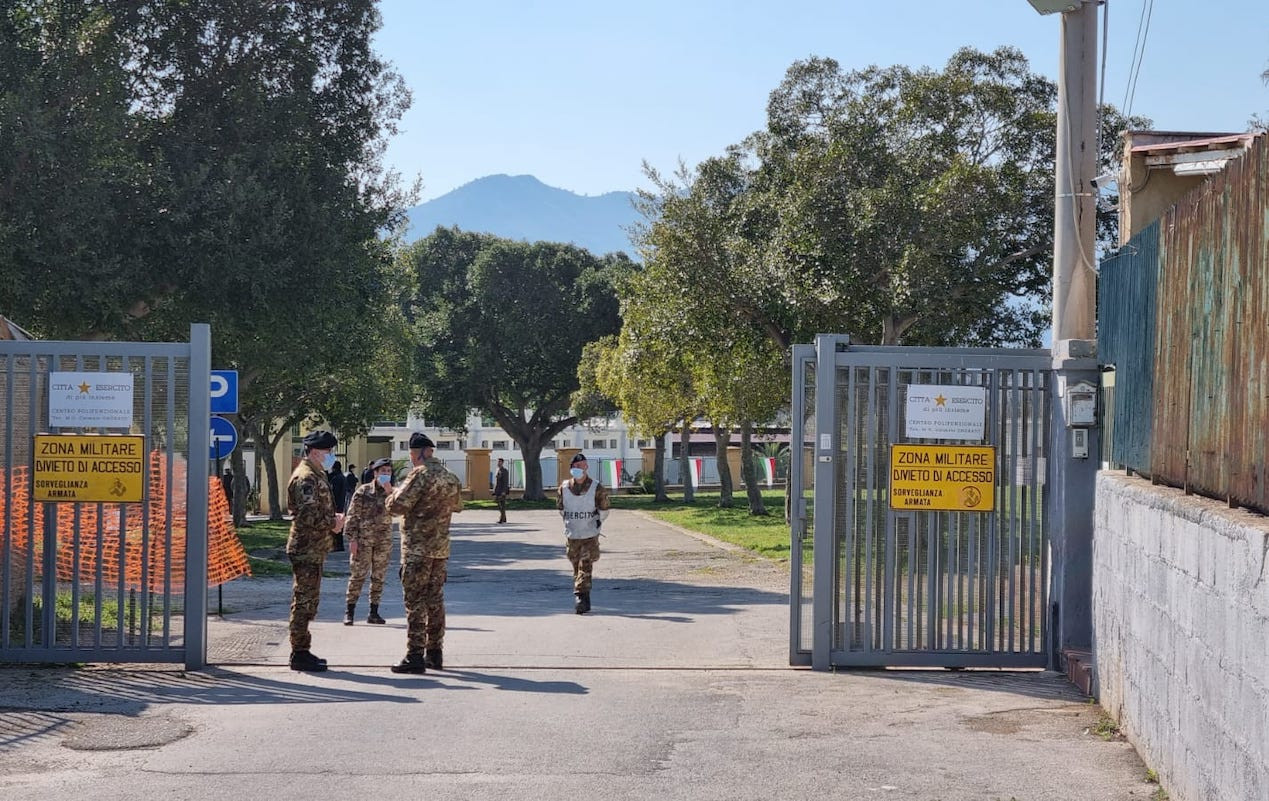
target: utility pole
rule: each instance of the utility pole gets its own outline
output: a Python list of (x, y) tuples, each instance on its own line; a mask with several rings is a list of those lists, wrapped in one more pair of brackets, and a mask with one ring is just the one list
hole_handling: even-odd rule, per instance
[(1096, 305), (1095, 236), (1097, 141), (1096, 73), (1098, 0), (1063, 0), (1056, 140), (1052, 350), (1053, 364), (1053, 424), (1049, 455), (1053, 461), (1046, 501), (1053, 561), (1050, 585), (1051, 667), (1062, 670), (1073, 660), (1090, 664), (1093, 640), (1092, 577), (1095, 486), (1100, 457), (1100, 439), (1096, 416), (1088, 411), (1096, 406), (1100, 375), (1096, 356), (1095, 325)]
[(1096, 106), (1097, 2), (1089, 1), (1061, 14), (1061, 38), (1056, 140), (1056, 171), (1053, 285), (1053, 344), (1069, 340), (1093, 340), (1095, 336), (1095, 239), (1096, 189), (1092, 184), (1097, 168), (1097, 110)]

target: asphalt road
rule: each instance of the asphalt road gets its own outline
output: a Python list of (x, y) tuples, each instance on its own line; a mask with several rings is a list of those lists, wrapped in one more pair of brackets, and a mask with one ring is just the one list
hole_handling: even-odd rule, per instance
[[(999, 801), (1149, 799), (1155, 790), (1131, 745), (1092, 734), (1100, 711), (1054, 673), (891, 671), (828, 674), (788, 668), (788, 570), (626, 511), (615, 511), (605, 525), (604, 554), (597, 566), (592, 615), (575, 616), (558, 515), (548, 511), (525, 512), (498, 526), (495, 512), (471, 510), (456, 518), (447, 602), (446, 671), (399, 677), (387, 668), (404, 654), (405, 634), (399, 583), (391, 575), (381, 610), (388, 625), (366, 625), (364, 597), (356, 626), (342, 626), (344, 575), (327, 576), (312, 649), (332, 664), (325, 674), (297, 674), (285, 668), (289, 579), (243, 579), (224, 587), (225, 618), (210, 622), (210, 669), (196, 673), (136, 666), (0, 669), (0, 799), (318, 799), (371, 798), (486, 799), (919, 799)], [(327, 568), (347, 574), (336, 553)]]

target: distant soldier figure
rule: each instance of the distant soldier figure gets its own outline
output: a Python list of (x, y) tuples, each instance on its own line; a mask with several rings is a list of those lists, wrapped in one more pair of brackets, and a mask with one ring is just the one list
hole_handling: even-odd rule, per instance
[(344, 534), (350, 557), (350, 574), (347, 587), (345, 625), (353, 625), (356, 605), (368, 574), (370, 578), (369, 602), (370, 608), (366, 623), (383, 625), (386, 621), (378, 613), (392, 543), (391, 536), (391, 516), (387, 508), (387, 500), (391, 492), (392, 464), (389, 458), (381, 458), (369, 464), (375, 480), (359, 486), (352, 497), (345, 521)]
[(343, 515), (335, 512), (334, 501), (326, 472), (333, 466), (336, 437), (329, 432), (318, 430), (310, 433), (303, 438), (304, 457), (294, 470), (287, 487), (287, 502), (292, 522), (285, 550), (292, 564), (294, 577), (289, 623), (291, 649), (290, 668), (299, 671), (325, 671), (327, 666), (326, 660), (317, 657), (310, 651), (311, 637), (308, 629), (317, 612), (323, 563), (332, 546), (334, 534), (343, 524)]
[(507, 523), (506, 510), (507, 497), (509, 493), (509, 474), (504, 465), (504, 460), (498, 457), (495, 475), (495, 483), (493, 494), (497, 502), (500, 515), (499, 523)]
[(425, 673), (427, 668), (443, 670), (442, 648), (445, 629), (445, 612), (443, 592), (450, 549), (450, 515), (462, 511), (461, 481), (434, 457), (434, 444), (426, 435), (416, 432), (410, 436), (409, 449), (413, 469), (389, 499), (388, 508), (391, 514), (404, 516), (401, 539), (401, 576), (408, 628), (407, 655), (390, 669), (396, 673)]
[(581, 615), (590, 612), (593, 563), (600, 558), (599, 538), (601, 521), (607, 517), (610, 504), (608, 489), (587, 475), (588, 464), (585, 456), (579, 452), (570, 462), (570, 479), (560, 485), (556, 504), (563, 517), (566, 537), (566, 554), (573, 568), (575, 605), (575, 613)]

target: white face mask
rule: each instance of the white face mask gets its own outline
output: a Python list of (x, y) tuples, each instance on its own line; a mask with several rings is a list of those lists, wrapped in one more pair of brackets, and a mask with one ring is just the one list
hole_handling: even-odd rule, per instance
[(379, 483), (385, 486), (389, 485), (391, 483), (392, 477), (391, 475), (377, 475), (376, 478)]
[(586, 472), (583, 469), (574, 467), (570, 469), (570, 474), (574, 480), (581, 480)]

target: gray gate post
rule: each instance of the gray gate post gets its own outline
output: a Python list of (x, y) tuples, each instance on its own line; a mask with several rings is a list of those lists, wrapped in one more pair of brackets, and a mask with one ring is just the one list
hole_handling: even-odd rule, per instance
[(190, 326), (189, 397), (189, 436), (185, 589), (185, 665), (188, 670), (201, 670), (207, 663), (207, 621), (208, 531), (207, 522), (209, 507), (208, 489), (209, 475), (211, 334), (209, 325), (196, 323)]
[(1053, 418), (1050, 445), (1050, 489), (1046, 496), (1046, 510), (1051, 534), (1052, 562), (1050, 581), (1050, 669), (1064, 670), (1063, 652), (1068, 649), (1090, 651), (1093, 645), (1092, 600), (1092, 571), (1095, 483), (1100, 461), (1100, 433), (1097, 427), (1086, 429), (1088, 458), (1077, 458), (1072, 454), (1073, 429), (1068, 427), (1067, 411), (1064, 399), (1066, 386), (1085, 380), (1097, 386), (1099, 375), (1094, 343), (1084, 340), (1065, 340), (1054, 344)]
[(813, 602), (812, 669), (826, 671), (830, 669), (836, 595), (838, 590), (836, 579), (837, 524), (834, 506), (839, 457), (836, 412), (838, 400), (838, 389), (836, 381), (837, 351), (849, 347), (850, 339), (847, 335), (819, 334), (816, 338), (816, 434), (814, 471), (815, 475), (813, 549)]

